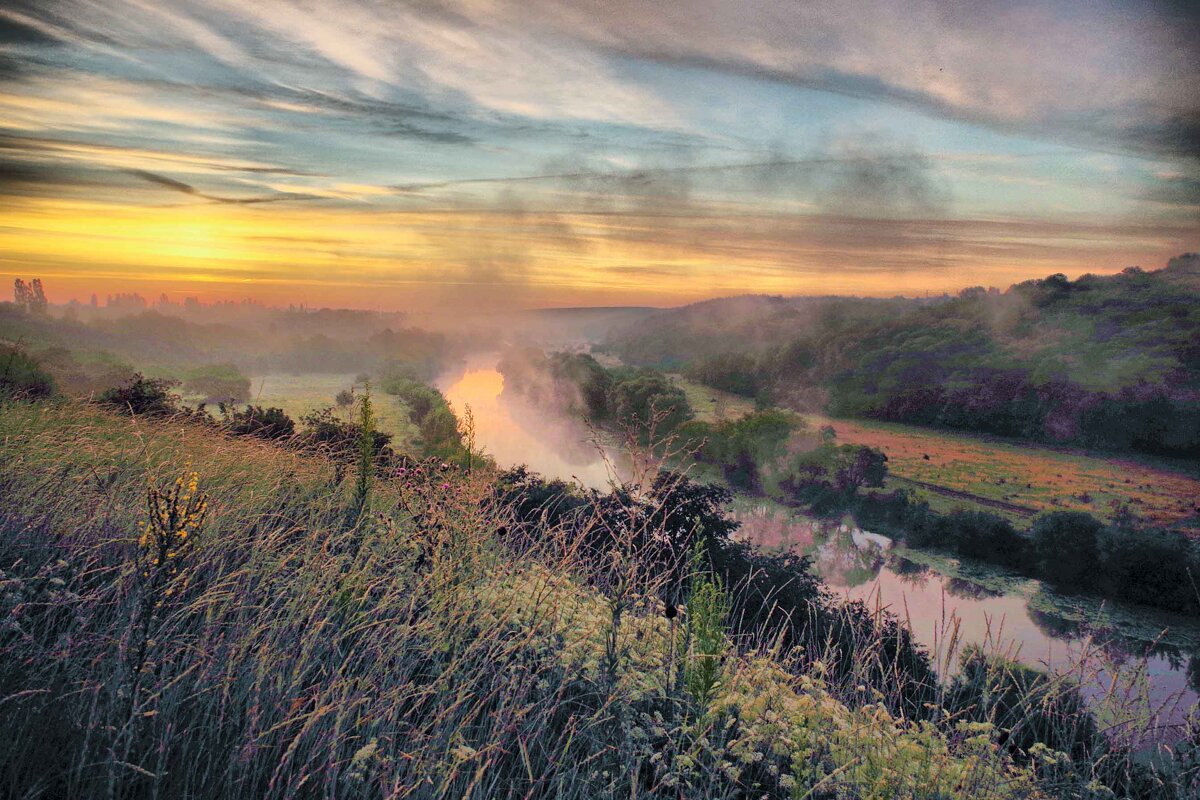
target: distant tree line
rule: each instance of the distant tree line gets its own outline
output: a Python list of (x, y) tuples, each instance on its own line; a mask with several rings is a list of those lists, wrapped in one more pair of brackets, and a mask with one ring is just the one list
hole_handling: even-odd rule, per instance
[(1003, 292), (978, 288), (934, 300), (831, 298), (733, 298), (660, 313), (612, 335), (605, 347), (628, 363), (683, 370), (691, 377), (717, 389), (800, 410), (820, 409), (836, 416), (865, 417), (1113, 451), (1132, 451), (1172, 457), (1200, 458), (1200, 256), (1186, 254), (1155, 273), (1133, 268), (1109, 277), (1086, 275), (1072, 282), (1062, 274), (1020, 283)]

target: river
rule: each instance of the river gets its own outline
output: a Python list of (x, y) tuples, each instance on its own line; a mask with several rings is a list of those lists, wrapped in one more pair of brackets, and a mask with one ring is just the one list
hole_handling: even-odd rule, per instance
[[(958, 661), (946, 655), (951, 631), (957, 630), (957, 645), (978, 644), (1032, 666), (1053, 669), (1078, 679), (1106, 725), (1123, 726), (1125, 720), (1153, 715), (1159, 727), (1158, 739), (1173, 740), (1189, 709), (1200, 697), (1200, 625), (1196, 621), (1100, 603), (1090, 598), (1058, 596), (1040, 584), (978, 564), (964, 563), (895, 547), (888, 539), (844, 525), (818, 522), (771, 503), (742, 496), (735, 504), (735, 513), (742, 525), (739, 535), (765, 548), (789, 547), (812, 556), (815, 569), (834, 593), (887, 610), (908, 621), (916, 639), (934, 654), (943, 673), (953, 674)], [(478, 444), (503, 467), (523, 464), (548, 478), (558, 478), (601, 489), (607, 487), (619, 458), (612, 450), (600, 446), (584, 424), (531, 406), (504, 388), (504, 378), (495, 368), (496, 357), (477, 356), (436, 381), (458, 415), (470, 406)]]
[(477, 443), (503, 467), (522, 465), (546, 477), (574, 481), (588, 488), (605, 489), (614, 473), (615, 453), (598, 442), (592, 432), (580, 421), (533, 406), (512, 392), (504, 392), (504, 378), (496, 369), (496, 356), (477, 355), (442, 375), (434, 384), (443, 392), (460, 420), (468, 408), (473, 418)]

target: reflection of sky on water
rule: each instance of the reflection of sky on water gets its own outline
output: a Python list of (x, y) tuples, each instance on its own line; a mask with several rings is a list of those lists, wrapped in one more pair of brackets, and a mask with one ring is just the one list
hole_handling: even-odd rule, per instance
[(448, 371), (438, 379), (437, 384), (459, 416), (468, 405), (474, 417), (477, 443), (503, 467), (524, 465), (548, 478), (574, 479), (588, 487), (603, 489), (609, 485), (609, 467), (594, 444), (589, 430), (578, 421), (523, 401), (515, 392), (504, 392), (504, 378), (495, 368), (495, 356), (476, 356), (462, 366)]
[[(1031, 665), (1067, 672), (1080, 680), (1089, 696), (1096, 698), (1112, 683), (1112, 664), (1132, 670), (1141, 656), (1151, 653), (1152, 646), (1091, 630), (1084, 624), (1031, 607), (1024, 593), (1005, 594), (966, 578), (948, 576), (891, 552), (886, 539), (842, 525), (817, 522), (765, 507), (739, 514), (741, 536), (766, 548), (789, 547), (812, 556), (815, 570), (837, 595), (887, 609), (908, 622), (918, 640), (933, 651), (945, 645), (955, 624), (960, 643), (980, 644)], [(1182, 722), (1187, 710), (1198, 700), (1197, 688), (1200, 683), (1200, 659), (1160, 645), (1147, 659), (1144, 674), (1132, 675), (1119, 693), (1128, 714), (1139, 686), (1144, 683), (1151, 708), (1160, 709), (1159, 720), (1170, 725)], [(1182, 701), (1171, 702), (1179, 694)]]
[[(1024, 593), (1002, 594), (967, 578), (945, 575), (890, 551), (888, 539), (844, 525), (819, 524), (777, 509), (761, 508), (737, 515), (742, 524), (740, 536), (768, 548), (789, 547), (813, 556), (815, 569), (836, 594), (887, 609), (909, 623), (917, 640), (935, 652), (956, 623), (959, 642), (981, 644), (1030, 664), (1073, 673), (1093, 698), (1111, 682), (1108, 664), (1132, 665), (1150, 646), (1100, 634), (1062, 616), (1031, 608)], [(526, 403), (514, 392), (505, 392), (503, 376), (495, 370), (495, 358), (480, 356), (443, 375), (437, 383), (458, 414), (469, 404), (474, 416), (478, 443), (502, 466), (524, 465), (548, 478), (576, 479), (585, 486), (602, 489), (609, 485), (609, 467), (592, 442), (590, 432), (578, 421)], [(1177, 724), (1197, 698), (1196, 685), (1200, 683), (1200, 659), (1161, 647), (1147, 659), (1144, 681), (1153, 708), (1180, 694), (1183, 699), (1160, 713), (1162, 721)]]

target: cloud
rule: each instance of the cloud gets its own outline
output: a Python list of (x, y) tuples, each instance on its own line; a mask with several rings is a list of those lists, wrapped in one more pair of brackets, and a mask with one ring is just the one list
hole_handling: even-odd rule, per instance
[(1089, 145), (1192, 156), (1200, 92), (1200, 25), (1195, 16), (1178, 15), (1156, 4), (1134, 6), (1113, 2), (1082, 4), (961, 3), (942, 0), (879, 3), (862, 0), (815, 0), (803, 3), (779, 3), (772, 0), (698, 0), (668, 4), (648, 4), (635, 0), (501, 0), (476, 13), (518, 25), (521, 19), (561, 36), (577, 38), (602, 51), (653, 62), (724, 72), (912, 106), (933, 114)]
[(50, 44), (57, 40), (38, 27), (35, 21), (24, 15), (11, 10), (0, 9), (0, 45)]
[(191, 185), (163, 175), (139, 169), (127, 169), (125, 172), (144, 181), (203, 200), (220, 204), (245, 205), (303, 200), (319, 200), (328, 199), (330, 195), (296, 192), (280, 189), (272, 195), (241, 197), (226, 197), (202, 192)]
[[(1124, 262), (1148, 261), (1200, 232), (1190, 220), (1200, 136), (1195, 17), (1173, 15), (1164, 4), (998, 3), (729, 0), (260, 0), (9, 0), (0, 13), (0, 125), (0, 192), (14, 203), (58, 197), (178, 215), (215, 273), (255, 258), (280, 273), (309, 262), (347, 285), (442, 283), (475, 305), (535, 303), (547, 286), (574, 285), (618, 294), (627, 285), (697, 293), (813, 286), (823, 272), (849, 284), (872, 276), (932, 274), (1004, 263), (1063, 269), (1106, 246)], [(170, 263), (174, 236), (162, 235), (112, 257)], [(44, 231), (38, 248), (71, 250)], [(1151, 227), (1132, 232), (1117, 223), (1144, 217)], [(243, 233), (278, 237), (277, 251)], [(244, 250), (222, 249), (228, 229)], [(1034, 221), (1068, 226), (1038, 233)], [(220, 221), (191, 226), (191, 214)]]

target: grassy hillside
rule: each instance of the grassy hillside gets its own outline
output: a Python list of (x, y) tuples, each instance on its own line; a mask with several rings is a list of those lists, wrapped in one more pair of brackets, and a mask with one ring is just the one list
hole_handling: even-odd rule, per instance
[(1159, 271), (1130, 270), (1108, 277), (1086, 275), (1072, 282), (1060, 275), (1016, 285), (1003, 292), (980, 287), (935, 300), (738, 297), (666, 311), (611, 336), (606, 348), (630, 364), (679, 369), (714, 387), (807, 410), (824, 410), (838, 417), (869, 417), (1096, 448), (1200, 458), (1200, 257), (1186, 254)]
[[(136, 421), (73, 405), (0, 406), (0, 551), (4, 663), (0, 728), (9, 744), (0, 758), (0, 787), (12, 797), (109, 796), (720, 797), (1036, 797), (1035, 764), (1018, 768), (994, 745), (988, 724), (905, 722), (867, 696), (849, 705), (830, 691), (819, 673), (797, 674), (768, 652), (720, 633), (720, 588), (707, 583), (708, 610), (693, 596), (690, 626), (664, 618), (654, 589), (631, 563), (619, 592), (600, 593), (581, 580), (569, 548), (552, 558), (519, 557), (496, 541), (505, 518), (485, 476), (449, 471), (377, 485), (372, 514), (347, 516), (347, 493), (323, 461), (187, 425)], [(203, 496), (208, 504), (202, 520), (156, 521), (146, 502), (172, 492), (178, 477), (180, 505)], [(154, 560), (153, 537), (177, 524), (189, 533)]]

